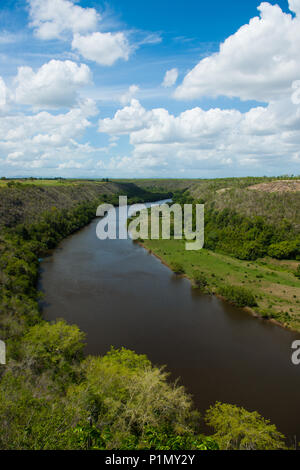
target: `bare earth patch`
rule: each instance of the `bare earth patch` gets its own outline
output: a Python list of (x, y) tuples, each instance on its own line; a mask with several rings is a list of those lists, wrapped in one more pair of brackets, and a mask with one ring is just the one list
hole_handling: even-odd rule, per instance
[(266, 183), (263, 183), (248, 187), (248, 189), (272, 193), (277, 192), (295, 192), (300, 191), (300, 180), (277, 180), (279, 181), (274, 181)]
[(223, 188), (219, 190), (216, 191), (217, 194), (221, 194), (226, 192), (232, 189), (231, 187), (227, 188)]

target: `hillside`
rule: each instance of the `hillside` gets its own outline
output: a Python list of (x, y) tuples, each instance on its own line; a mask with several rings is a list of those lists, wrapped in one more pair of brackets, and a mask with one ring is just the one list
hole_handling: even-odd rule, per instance
[(96, 200), (106, 196), (126, 195), (134, 199), (138, 202), (141, 200), (151, 200), (168, 196), (165, 194), (160, 194), (154, 195), (145, 189), (139, 187), (133, 183), (110, 182), (72, 181), (65, 181), (61, 182), (16, 182), (2, 183), (0, 187), (0, 226), (12, 227), (19, 224), (37, 222), (43, 213), (50, 210), (55, 207), (57, 209), (71, 209), (82, 203)]
[(289, 192), (296, 192), (300, 191), (300, 180), (282, 180), (278, 181), (274, 181), (266, 183), (263, 183), (248, 187), (250, 188), (248, 189), (254, 190), (272, 193), (277, 192), (282, 192), (280, 193)]
[(158, 179), (140, 180), (134, 180), (141, 187), (149, 190), (170, 191), (174, 192), (181, 191), (187, 191), (191, 196), (195, 200), (206, 204), (207, 209), (212, 207), (216, 210), (221, 211), (227, 208), (247, 217), (253, 218), (259, 216), (264, 218), (270, 224), (275, 225), (286, 220), (291, 223), (294, 228), (295, 232), (299, 233), (300, 227), (299, 223), (300, 217), (300, 202), (299, 179), (295, 178), (285, 178), (248, 177), (246, 178), (232, 178), (201, 180), (182, 180), (172, 179), (162, 180)]

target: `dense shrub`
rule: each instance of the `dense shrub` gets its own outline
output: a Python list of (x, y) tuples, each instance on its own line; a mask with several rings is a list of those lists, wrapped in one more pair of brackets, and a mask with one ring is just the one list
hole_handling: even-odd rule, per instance
[(218, 293), (225, 298), (236, 305), (240, 307), (253, 307), (257, 305), (255, 297), (251, 291), (243, 287), (238, 286), (224, 285), (219, 288)]
[(162, 370), (152, 366), (149, 360), (144, 356), (138, 356), (134, 352), (123, 349), (119, 350), (112, 349), (104, 358), (89, 358), (82, 363), (82, 370), (86, 379), (80, 384), (70, 388), (68, 398), (72, 403), (80, 408), (84, 407), (92, 418), (93, 422), (102, 432), (103, 439), (106, 439), (105, 447), (113, 449), (119, 449), (126, 448), (128, 442), (134, 443), (134, 447), (143, 449), (147, 444), (147, 429), (151, 428), (162, 434), (165, 429), (168, 435), (178, 436), (194, 435), (199, 419), (198, 413), (193, 411), (192, 403), (182, 387), (175, 387), (167, 381), (168, 375)]
[(184, 274), (185, 271), (183, 265), (178, 262), (172, 262), (170, 265), (171, 268), (174, 273), (180, 275), (180, 274)]
[(208, 283), (206, 278), (202, 273), (198, 271), (194, 271), (193, 276), (193, 278), (194, 286), (199, 289), (203, 290), (207, 287)]
[(206, 208), (205, 213), (205, 248), (225, 253), (243, 260), (255, 260), (266, 255), (281, 259), (296, 259), (300, 254), (300, 242), (290, 224), (285, 221), (277, 226), (268, 224), (260, 217), (248, 217), (238, 214), (234, 211), (227, 208), (221, 211), (217, 211), (211, 208)]
[[(38, 349), (32, 362), (22, 362), (22, 367), (8, 367), (0, 385), (0, 427), (6, 431), (0, 434), (0, 449), (7, 449), (124, 449), (163, 449), (167, 450), (190, 449), (218, 449), (217, 445), (212, 439), (199, 435), (199, 415), (193, 408), (191, 399), (180, 386), (169, 383), (168, 376), (163, 370), (153, 366), (146, 357), (124, 349), (111, 351), (103, 357), (90, 357), (83, 361), (77, 369), (77, 374), (66, 374), (66, 366), (70, 368), (75, 356), (82, 346), (82, 339), (78, 335), (74, 328), (60, 322), (58, 324), (37, 326), (29, 330), (25, 342), (30, 349), (24, 356), (34, 351), (34, 344)], [(43, 374), (39, 373), (35, 366), (35, 361), (47, 361)], [(64, 388), (56, 386), (59, 378), (64, 380)], [(56, 341), (58, 351), (54, 350)], [(54, 352), (54, 361), (50, 352)], [(47, 349), (50, 344), (49, 355)], [(51, 339), (47, 339), (47, 333)]]
[(284, 241), (270, 245), (268, 249), (268, 255), (275, 258), (280, 259), (298, 259), (299, 256), (300, 258), (300, 240), (298, 239), (299, 240), (288, 241)]
[(68, 325), (62, 320), (52, 324), (47, 322), (43, 322), (30, 328), (23, 337), (19, 347), (21, 358), (24, 362), (29, 363), (31, 368), (37, 373), (42, 373), (49, 370), (55, 373), (60, 373), (64, 368), (64, 373), (72, 364), (77, 362), (83, 358), (84, 339), (85, 337), (84, 333), (80, 331), (78, 327), (74, 325)]
[(244, 260), (255, 260), (262, 257), (266, 254), (266, 248), (261, 241), (252, 240), (247, 242), (246, 242), (238, 249), (237, 249), (235, 253), (237, 258)]
[(206, 414), (206, 424), (214, 429), (214, 433), (212, 437), (219, 445), (221, 450), (271, 450), (286, 449), (284, 441), (284, 436), (269, 421), (264, 419), (258, 412), (251, 412), (233, 405), (227, 404), (223, 404), (218, 402), (208, 410)]

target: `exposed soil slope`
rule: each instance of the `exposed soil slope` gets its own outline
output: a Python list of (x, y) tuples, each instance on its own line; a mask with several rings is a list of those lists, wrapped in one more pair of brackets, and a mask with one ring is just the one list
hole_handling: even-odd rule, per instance
[(279, 192), (295, 192), (300, 191), (300, 180), (281, 180), (277, 181), (273, 181), (268, 183), (262, 183), (257, 185), (251, 186), (247, 189), (261, 191), (270, 193)]

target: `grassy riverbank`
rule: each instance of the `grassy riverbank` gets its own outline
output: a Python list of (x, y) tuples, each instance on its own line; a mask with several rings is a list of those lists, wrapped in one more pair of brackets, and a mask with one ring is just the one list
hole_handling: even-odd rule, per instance
[(177, 240), (143, 240), (142, 245), (158, 257), (170, 267), (182, 267), (182, 273), (190, 279), (192, 283), (196, 272), (200, 272), (207, 281), (206, 291), (217, 294), (223, 286), (230, 285), (244, 287), (252, 291), (257, 303), (257, 307), (250, 307), (252, 312), (265, 318), (272, 318), (284, 326), (300, 331), (300, 281), (293, 275), (299, 263), (292, 260), (284, 261), (267, 258), (254, 261), (243, 261), (229, 256), (204, 249), (199, 251), (185, 251), (185, 241)]
[(300, 180), (296, 178), (233, 178), (214, 180), (143, 180), (140, 184), (147, 188), (168, 188), (173, 190), (173, 201), (179, 204), (201, 203), (205, 205), (205, 245), (203, 250), (190, 252), (186, 251), (184, 241), (178, 240), (145, 240), (142, 244), (176, 272), (186, 276), (196, 285), (207, 291), (224, 297), (240, 306), (247, 306), (254, 314), (273, 321), (293, 330), (300, 331), (300, 228), (299, 224), (300, 210)]

